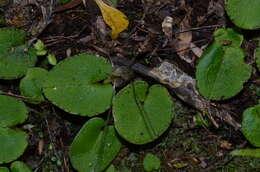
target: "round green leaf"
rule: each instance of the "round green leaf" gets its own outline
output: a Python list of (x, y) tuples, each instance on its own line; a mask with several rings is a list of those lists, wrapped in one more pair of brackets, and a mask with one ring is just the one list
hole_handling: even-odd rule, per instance
[(89, 172), (93, 171), (100, 172), (104, 170), (116, 156), (120, 149), (121, 144), (116, 135), (114, 127), (110, 126), (104, 129), (105, 123), (103, 119), (99, 118), (92, 118), (83, 126), (77, 135), (70, 147), (69, 156), (73, 167), (80, 172)]
[(113, 113), (116, 130), (118, 131), (119, 135), (128, 141), (135, 144), (144, 144), (152, 141), (159, 137), (169, 126), (171, 122), (173, 115), (173, 103), (167, 89), (159, 85), (154, 85), (149, 88), (147, 83), (143, 81), (137, 81), (134, 83), (130, 84), (119, 92), (115, 97), (113, 104)]
[(148, 171), (158, 170), (160, 167), (160, 159), (156, 156), (150, 153), (146, 154), (146, 155), (144, 159), (143, 164), (145, 170)]
[(259, 29), (260, 27), (260, 19), (259, 21), (260, 13), (260, 1), (258, 0), (228, 0), (226, 3), (226, 10), (228, 15), (233, 22), (239, 27), (245, 29)]
[(27, 146), (27, 135), (25, 132), (17, 130), (13, 130), (6, 128), (0, 128), (0, 153), (0, 164), (3, 163), (8, 163), (16, 159), (23, 154), (23, 153)]
[(196, 74), (197, 84), (200, 93), (205, 97), (211, 100), (221, 100), (229, 98), (237, 94), (243, 87), (243, 83), (249, 79), (251, 74), (251, 66), (245, 63), (244, 60), (245, 55), (242, 49), (238, 47), (223, 47), (220, 43), (215, 42), (205, 50), (197, 66)]
[(27, 118), (27, 114), (28, 112), (26, 107), (24, 103), (12, 97), (1, 95), (0, 96), (0, 127), (8, 127), (16, 125), (24, 122)]
[(9, 169), (6, 167), (0, 167), (0, 172), (9, 172)]
[(235, 31), (233, 29), (227, 28), (229, 29), (219, 29), (214, 32), (214, 37), (215, 41), (216, 41), (223, 45), (227, 45), (235, 47), (240, 47), (242, 44), (243, 40), (243, 36), (239, 34)]
[(23, 45), (26, 37), (24, 32), (20, 30), (2, 28), (4, 29), (0, 29), (0, 78), (3, 79), (15, 79), (20, 77), (24, 75), (29, 67), (33, 67), (35, 65), (37, 58), (35, 49), (31, 48), (30, 49), (27, 45)]
[(13, 172), (32, 172), (32, 170), (24, 163), (20, 161), (16, 161), (12, 163), (10, 168), (12, 171)]
[(253, 145), (257, 147), (260, 147), (260, 105), (255, 105), (257, 106), (251, 107), (249, 108), (244, 111), (243, 116), (242, 126), (241, 130), (244, 135), (249, 142)]
[(103, 112), (110, 107), (113, 89), (111, 84), (102, 84), (101, 81), (107, 78), (112, 69), (111, 64), (102, 57), (97, 56), (93, 55), (83, 54), (79, 54), (81, 55), (74, 56), (67, 60), (65, 60), (58, 64), (49, 72), (48, 77), (44, 85), (44, 93), (47, 98), (54, 104), (68, 112), (75, 114), (79, 114), (83, 116), (92, 116)]
[(48, 71), (42, 68), (29, 68), (26, 75), (21, 81), (20, 84), (20, 91), (23, 96), (28, 97), (33, 99), (29, 102), (36, 104), (44, 100), (44, 98), (42, 90), (43, 84), (46, 78)]

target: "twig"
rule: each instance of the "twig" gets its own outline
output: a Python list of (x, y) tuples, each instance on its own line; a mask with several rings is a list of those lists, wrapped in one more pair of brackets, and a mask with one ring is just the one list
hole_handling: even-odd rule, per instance
[(180, 31), (173, 33), (175, 34), (179, 34), (187, 32), (195, 31), (200, 30), (212, 28), (215, 28), (223, 26), (224, 25), (212, 25), (208, 26), (204, 26), (192, 28)]
[(46, 102), (44, 103), (48, 102), (44, 100), (40, 101), (36, 99), (32, 98), (19, 95), (9, 92), (6, 92), (0, 91), (0, 95), (4, 95), (17, 98), (21, 100), (26, 102), (31, 101), (36, 101), (40, 103)]

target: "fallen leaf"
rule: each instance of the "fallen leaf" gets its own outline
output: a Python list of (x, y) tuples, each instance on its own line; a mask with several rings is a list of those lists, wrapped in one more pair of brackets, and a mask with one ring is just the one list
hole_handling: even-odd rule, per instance
[(202, 56), (203, 50), (200, 48), (196, 46), (197, 45), (191, 42), (190, 44), (190, 48), (193, 53), (198, 57), (201, 57)]
[(163, 21), (162, 24), (162, 30), (167, 38), (170, 40), (172, 39), (172, 33), (173, 35), (172, 30), (173, 22), (173, 18), (169, 16), (166, 16)]
[[(190, 46), (192, 39), (192, 33), (190, 32), (184, 32), (177, 35), (177, 37), (178, 41), (176, 45), (176, 49), (177, 53), (181, 59), (182, 59), (188, 63), (192, 63), (192, 59), (191, 59), (189, 54), (190, 50)], [(185, 17), (180, 24), (180, 30), (185, 30), (189, 28), (190, 28), (189, 20), (190, 16), (191, 15), (186, 15)]]
[(112, 31), (111, 36), (112, 39), (116, 39), (117, 38), (119, 33), (126, 29), (128, 26), (129, 22), (126, 15), (120, 11), (106, 4), (101, 0), (95, 0), (95, 1), (100, 9), (105, 22), (110, 28), (111, 26)]

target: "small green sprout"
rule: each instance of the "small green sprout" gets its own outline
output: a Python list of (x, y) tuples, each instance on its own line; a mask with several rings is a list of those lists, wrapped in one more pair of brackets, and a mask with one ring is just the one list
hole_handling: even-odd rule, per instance
[(156, 156), (150, 153), (146, 154), (146, 155), (143, 162), (144, 169), (149, 172), (154, 170), (158, 170), (160, 167), (160, 159)]

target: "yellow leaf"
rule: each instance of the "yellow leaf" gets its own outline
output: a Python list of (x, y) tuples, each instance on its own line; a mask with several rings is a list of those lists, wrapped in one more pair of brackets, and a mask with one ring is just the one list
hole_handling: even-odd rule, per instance
[(111, 37), (112, 39), (116, 39), (117, 38), (119, 33), (126, 29), (128, 26), (129, 22), (126, 15), (120, 11), (106, 4), (101, 0), (95, 0), (95, 1), (100, 9), (105, 22), (112, 30)]

